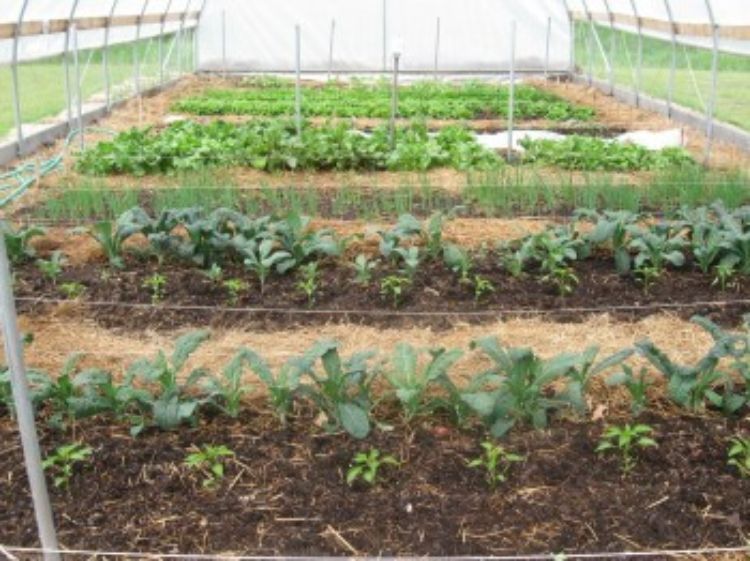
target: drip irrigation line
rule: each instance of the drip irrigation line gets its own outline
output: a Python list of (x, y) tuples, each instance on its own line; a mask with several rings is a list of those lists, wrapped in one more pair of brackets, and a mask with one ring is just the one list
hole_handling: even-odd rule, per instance
[[(562, 307), (548, 310), (540, 309), (526, 309), (446, 311), (412, 311), (377, 309), (321, 309), (266, 307), (262, 306), (250, 307), (226, 307), (206, 305), (195, 305), (161, 304), (97, 300), (79, 302), (84, 306), (93, 307), (138, 309), (145, 310), (208, 312), (215, 313), (263, 314), (314, 316), (349, 316), (430, 318), (431, 317), (455, 318), (468, 317), (493, 317), (499, 320), (504, 316), (537, 316), (571, 314), (589, 314), (613, 312), (634, 312), (650, 310), (674, 310), (691, 309), (703, 307), (718, 308), (741, 305), (750, 305), (750, 299), (733, 299), (735, 300), (680, 302), (665, 302), (645, 304), (580, 307)], [(39, 297), (17, 297), (15, 302), (35, 304), (70, 304), (75, 301), (66, 299)]]
[[(611, 552), (591, 553), (548, 553), (521, 555), (493, 556), (453, 556), (435, 557), (439, 559), (457, 561), (548, 561), (588, 559), (647, 558), (692, 555), (709, 555), (750, 552), (750, 545), (733, 547), (711, 547), (707, 548)], [(68, 555), (94, 557), (119, 557), (126, 558), (192, 560), (213, 561), (339, 561), (342, 557), (324, 556), (317, 557), (303, 556), (253, 556), (210, 554), (190, 554), (143, 552), (129, 552), (97, 550), (46, 550), (41, 548), (2, 546), (2, 551), (13, 553), (34, 553), (38, 554), (53, 553)], [(390, 558), (405, 561), (417, 561), (426, 557), (406, 556)], [(362, 561), (373, 561), (387, 559), (387, 557), (371, 557), (364, 556), (356, 558)]]

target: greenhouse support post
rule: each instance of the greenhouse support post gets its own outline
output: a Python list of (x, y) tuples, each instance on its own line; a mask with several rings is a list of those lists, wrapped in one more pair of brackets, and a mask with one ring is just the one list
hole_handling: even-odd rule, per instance
[(510, 30), (510, 58), (509, 81), (508, 114), (507, 122), (508, 134), (508, 144), (507, 155), (508, 161), (512, 161), (513, 153), (514, 119), (515, 97), (515, 92), (516, 38), (516, 29), (517, 25), (515, 20), (512, 20)]
[(79, 55), (78, 29), (76, 24), (71, 24), (71, 29), (73, 48), (74, 74), (76, 82), (75, 86), (76, 96), (76, 125), (80, 141), (80, 148), (83, 150), (85, 146), (84, 137), (82, 97), (83, 97), (82, 91), (81, 78)]
[(150, 0), (144, 0), (140, 14), (136, 21), (136, 36), (133, 44), (134, 76), (134, 82), (135, 96), (139, 98), (141, 94), (140, 60), (139, 46), (141, 34), (142, 22), (146, 12)]
[(329, 52), (328, 69), (327, 80), (330, 81), (332, 76), (333, 69), (334, 51), (334, 40), (335, 36), (336, 20), (332, 18), (331, 23), (329, 41)]
[(667, 100), (667, 116), (672, 117), (672, 108), (674, 97), (674, 93), (676, 77), (677, 51), (677, 30), (673, 12), (671, 7), (670, 0), (664, 0), (665, 9), (669, 20), (671, 39), (671, 63), (668, 77)]
[(550, 50), (551, 40), (552, 22), (552, 18), (548, 16), (547, 21), (546, 35), (545, 48), (544, 71), (544, 78), (548, 80), (549, 72)]
[(385, 73), (387, 69), (387, 0), (382, 0), (382, 67), (382, 71)]
[[(185, 31), (185, 21), (189, 12), (190, 6), (192, 0), (187, 0), (180, 18), (180, 23), (175, 37), (177, 68), (177, 76), (179, 77), (183, 74), (183, 70), (187, 65), (183, 64), (184, 52), (186, 50), (183, 46)], [(194, 32), (193, 37), (192, 48), (194, 49), (193, 54), (194, 64), (195, 62), (195, 53), (197, 49), (196, 45), (195, 32)], [(201, 13), (203, 8), (201, 6)], [(200, 12), (198, 16), (200, 18)]]
[(24, 140), (22, 122), (20, 92), (18, 72), (18, 46), (21, 28), (29, 0), (24, 0), (18, 15), (17, 22), (14, 32), (12, 50), (11, 69), (13, 97), (13, 102), (14, 120), (16, 128), (16, 134), (18, 145), (18, 152), (23, 154)]
[(33, 502), (34, 511), (41, 545), (45, 551), (44, 556), (45, 561), (59, 561), (58, 545), (48, 491), (42, 466), (41, 455), (23, 357), (22, 341), (18, 329), (14, 297), (12, 291), (12, 279), (4, 236), (0, 236), (0, 319), (4, 341), (6, 358), (10, 372), (12, 390), (17, 420), (21, 437), (25, 465)]
[(610, 95), (613, 95), (615, 90), (615, 72), (614, 68), (616, 55), (617, 51), (616, 46), (616, 39), (615, 16), (610, 6), (609, 0), (604, 0), (604, 4), (608, 17), (610, 29), (609, 67), (609, 74), (608, 72), (610, 91)]
[(295, 120), (297, 135), (301, 137), (302, 127), (301, 102), (301, 28), (298, 23), (295, 27)]
[(393, 72), (392, 89), (391, 110), (391, 114), (389, 130), (389, 134), (391, 146), (395, 146), (396, 125), (396, 121), (398, 114), (398, 96), (399, 74), (399, 70), (401, 53), (399, 50), (395, 50), (393, 54)]
[(227, 75), (227, 57), (226, 24), (226, 10), (222, 10), (221, 19), (221, 34), (222, 56), (222, 74), (225, 79)]
[[(195, 43), (194, 52), (194, 70), (196, 71), (200, 68), (199, 45), (199, 41), (200, 39), (199, 34), (200, 22), (205, 8), (206, 0), (203, 0), (197, 16), (197, 20), (194, 32)], [(188, 6), (191, 4), (188, 2)], [(186, 11), (187, 13), (187, 6)]]
[(642, 88), (642, 77), (643, 55), (643, 28), (642, 21), (639, 14), (635, 0), (630, 0), (631, 7), (637, 26), (638, 48), (636, 66), (636, 78), (634, 86), (635, 102), (636, 106), (640, 107), (640, 96)]
[(712, 54), (711, 77), (711, 89), (706, 110), (706, 142), (704, 158), (704, 164), (708, 165), (712, 150), (714, 130), (714, 117), (718, 85), (719, 34), (719, 29), (710, 0), (704, 0), (712, 30)]
[(103, 49), (102, 53), (105, 91), (105, 103), (108, 112), (111, 108), (111, 75), (109, 55), (110, 55), (110, 43), (111, 23), (119, 0), (113, 0), (109, 12), (108, 17), (105, 24)]
[(570, 51), (569, 72), (571, 75), (575, 74), (576, 66), (576, 33), (574, 16), (570, 8), (567, 0), (562, 0), (563, 5), (567, 15), (568, 15), (570, 42), (569, 40), (570, 47)]
[(434, 55), (434, 78), (437, 82), (438, 77), (439, 65), (440, 42), (441, 40), (441, 18), (438, 16), (436, 20), (435, 50)]
[[(70, 78), (69, 59), (71, 26), (67, 24), (65, 32), (62, 57), (64, 70), (64, 81), (66, 93), (66, 100), (67, 118), (68, 126), (72, 128), (73, 117), (72, 110), (72, 88)], [(79, 0), (73, 0), (69, 14), (68, 23), (74, 20), (77, 10)]]
[[(164, 72), (164, 67), (165, 63), (164, 58), (163, 47), (165, 26), (167, 17), (171, 6), (172, 0), (168, 0), (164, 11), (161, 17), (160, 24), (160, 31), (158, 39), (158, 49), (159, 71), (159, 83), (162, 87), (165, 81)], [(179, 55), (178, 57), (178, 63), (179, 61)]]

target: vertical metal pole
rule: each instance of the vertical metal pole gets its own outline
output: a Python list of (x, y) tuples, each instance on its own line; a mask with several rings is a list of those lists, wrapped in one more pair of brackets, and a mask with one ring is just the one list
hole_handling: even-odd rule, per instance
[(75, 17), (79, 0), (74, 0), (70, 10), (64, 38), (63, 56), (64, 74), (64, 79), (66, 91), (66, 97), (67, 119), (69, 129), (72, 128), (72, 90), (70, 81), (69, 58), (70, 36), (71, 24)]
[(387, 69), (387, 0), (382, 0), (382, 71), (385, 73)]
[(569, 73), (574, 76), (576, 69), (576, 49), (577, 41), (574, 16), (570, 8), (567, 0), (562, 0), (563, 5), (569, 20), (570, 51)]
[(712, 65), (711, 70), (712, 74), (711, 91), (707, 105), (706, 142), (704, 160), (705, 165), (709, 165), (712, 149), (714, 130), (714, 119), (716, 99), (718, 90), (718, 70), (719, 48), (719, 28), (711, 4), (711, 0), (705, 0), (710, 23), (712, 27)]
[[(176, 34), (175, 35), (177, 70), (177, 75), (178, 77), (182, 75), (185, 65), (183, 60), (184, 56), (184, 49), (183, 48), (185, 23), (191, 2), (191, 0), (188, 0), (180, 17), (180, 25)], [(195, 37), (194, 35), (193, 47), (194, 51), (196, 49), (195, 44)]]
[(398, 115), (398, 95), (400, 58), (401, 54), (398, 52), (394, 52), (393, 57), (393, 70), (392, 93), (391, 115), (389, 132), (391, 147), (395, 147), (396, 127), (396, 122)]
[(595, 24), (593, 14), (589, 9), (587, 0), (581, 0), (589, 22), (590, 27), (589, 48), (589, 83), (593, 83), (593, 42), (595, 42), (598, 48), (606, 69), (611, 84), (612, 82), (612, 65), (611, 65)]
[(226, 11), (222, 9), (222, 71), (223, 77), (226, 78), (227, 74), (227, 61), (226, 38)]
[(608, 0), (604, 0), (604, 5), (607, 12), (610, 28), (610, 37), (609, 60), (610, 61), (609, 76), (610, 94), (614, 94), (615, 86), (615, 59), (617, 51), (616, 46), (616, 38), (615, 17)]
[(434, 57), (434, 78), (436, 82), (438, 80), (439, 64), (439, 58), (441, 35), (441, 19), (438, 15), (436, 23), (435, 48)]
[(592, 85), (593, 81), (593, 44), (592, 39), (594, 35), (595, 31), (593, 20), (593, 17), (588, 7), (586, 0), (581, 0), (587, 20), (589, 24), (589, 34), (586, 41), (588, 62), (587, 66), (588, 80), (589, 85)]
[(545, 80), (548, 79), (549, 75), (550, 51), (551, 41), (552, 21), (552, 17), (548, 17), (547, 21), (546, 38), (545, 50), (544, 71), (544, 76)]
[(667, 113), (668, 117), (672, 117), (672, 107), (674, 100), (674, 95), (676, 76), (677, 52), (677, 28), (670, 2), (669, 0), (664, 0), (665, 7), (668, 17), (670, 25), (672, 50), (671, 55), (671, 64), (668, 79), (667, 104)]
[(642, 76), (643, 54), (643, 38), (642, 21), (638, 12), (635, 0), (630, 0), (632, 10), (637, 23), (638, 41), (638, 46), (635, 90), (635, 100), (636, 106), (640, 107), (640, 95), (642, 87)]
[(8, 362), (17, 420), (21, 437), (26, 470), (31, 492), (40, 541), (43, 549), (45, 561), (59, 561), (60, 555), (56, 553), (59, 548), (56, 535), (51, 507), (41, 460), (41, 455), (29, 391), (23, 355), (22, 343), (18, 328), (14, 297), (12, 291), (12, 279), (4, 236), (0, 235), (0, 320), (4, 339), (6, 359)]
[(296, 79), (295, 84), (295, 119), (297, 135), (301, 137), (302, 127), (301, 102), (301, 28), (298, 23), (295, 27), (295, 75)]
[(163, 42), (166, 19), (169, 13), (171, 6), (172, 0), (168, 0), (166, 6), (165, 10), (161, 17), (159, 38), (158, 39), (158, 49), (159, 71), (159, 82), (160, 86), (164, 86), (164, 67), (163, 46)]
[(333, 69), (334, 53), (334, 42), (335, 34), (336, 20), (332, 19), (331, 21), (329, 43), (329, 52), (328, 73), (327, 80), (330, 81), (332, 76)]
[[(195, 44), (194, 51), (194, 69), (197, 73), (200, 67), (200, 37), (199, 32), (200, 24), (205, 6), (207, 0), (203, 0), (200, 8), (198, 12), (196, 25), (194, 29)], [(190, 2), (189, 0), (188, 5), (189, 7)], [(187, 6), (186, 9), (187, 12)]]
[(20, 97), (20, 90), (18, 72), (18, 45), (20, 37), (21, 28), (26, 10), (28, 5), (28, 0), (24, 0), (21, 7), (14, 32), (12, 50), (11, 70), (12, 78), (14, 117), (16, 129), (16, 134), (18, 145), (18, 151), (19, 155), (23, 153), (24, 141), (22, 126), (21, 104)]
[(84, 131), (82, 117), (82, 90), (80, 68), (79, 61), (78, 34), (77, 25), (73, 24), (71, 29), (73, 44), (74, 73), (76, 81), (76, 117), (77, 125), (80, 141), (80, 147), (82, 151), (85, 147), (84, 138)]
[(111, 5), (104, 32), (103, 59), (104, 76), (105, 84), (105, 98), (107, 111), (111, 110), (111, 74), (109, 56), (110, 55), (109, 44), (112, 19), (119, 0), (113, 0)]
[(144, 1), (140, 15), (137, 20), (136, 27), (136, 35), (133, 47), (134, 65), (134, 85), (136, 97), (140, 97), (141, 92), (140, 61), (140, 52), (139, 54), (142, 22), (150, 0), (144, 0)]
[(507, 150), (508, 161), (512, 161), (513, 153), (514, 127), (515, 93), (516, 39), (516, 20), (511, 21), (510, 38), (510, 67), (509, 86), (508, 109), (508, 117), (507, 121), (508, 127), (508, 152)]

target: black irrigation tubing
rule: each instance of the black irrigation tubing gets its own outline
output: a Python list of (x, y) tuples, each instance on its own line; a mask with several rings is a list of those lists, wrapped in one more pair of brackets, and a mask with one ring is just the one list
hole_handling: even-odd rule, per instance
[[(222, 313), (293, 315), (306, 316), (352, 316), (426, 318), (435, 317), (451, 318), (472, 317), (496, 318), (500, 320), (503, 316), (539, 316), (573, 314), (598, 314), (610, 312), (629, 312), (669, 310), (687, 310), (704, 307), (713, 308), (725, 308), (729, 306), (750, 305), (750, 299), (734, 299), (719, 301), (697, 301), (688, 303), (670, 302), (646, 304), (581, 307), (563, 307), (549, 310), (535, 309), (482, 310), (472, 311), (422, 311), (349, 309), (335, 310), (300, 308), (258, 307), (225, 307), (205, 305), (185, 305), (106, 301), (79, 301), (82, 305), (90, 307), (109, 308), (115, 307), (145, 310), (160, 310)], [(15, 302), (35, 304), (70, 304), (76, 300), (40, 297), (18, 297)]]

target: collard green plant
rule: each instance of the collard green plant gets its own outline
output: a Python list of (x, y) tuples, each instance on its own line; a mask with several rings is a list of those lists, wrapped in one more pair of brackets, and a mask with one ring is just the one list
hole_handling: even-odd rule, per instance
[(244, 383), (245, 367), (253, 368), (257, 358), (252, 352), (241, 348), (224, 368), (221, 377), (208, 377), (204, 379), (202, 385), (204, 391), (207, 395), (207, 400), (228, 416), (238, 418), (242, 405), (242, 401), (246, 395), (252, 392), (253, 387)]
[(594, 228), (587, 236), (588, 241), (597, 246), (606, 244), (610, 246), (613, 253), (616, 268), (619, 274), (627, 274), (631, 268), (631, 258), (628, 248), (628, 242), (629, 228), (636, 224), (639, 215), (628, 211), (604, 211), (600, 213), (594, 210), (583, 209), (576, 212), (577, 216), (594, 222)]
[(12, 265), (19, 264), (32, 259), (37, 255), (31, 243), (32, 238), (44, 236), (46, 232), (43, 228), (37, 227), (30, 227), (14, 229), (6, 222), (0, 219), (0, 235), (4, 236), (8, 257)]
[(369, 285), (372, 280), (373, 272), (377, 268), (378, 262), (377, 260), (369, 260), (365, 254), (358, 254), (353, 265), (355, 272), (355, 283), (365, 286)]
[(607, 385), (621, 385), (625, 387), (630, 395), (631, 403), (631, 410), (634, 416), (640, 415), (647, 408), (648, 390), (653, 384), (648, 375), (648, 371), (645, 367), (640, 369), (636, 375), (633, 368), (626, 364), (621, 365), (622, 370), (608, 377), (606, 381)]
[(147, 385), (148, 392), (139, 396), (138, 401), (142, 411), (141, 415), (133, 418), (134, 424), (130, 432), (136, 435), (152, 423), (162, 430), (172, 430), (185, 423), (195, 423), (199, 406), (206, 401), (206, 397), (197, 395), (198, 383), (211, 375), (205, 368), (193, 369), (183, 377), (183, 371), (189, 358), (209, 337), (208, 331), (195, 331), (182, 336), (176, 340), (172, 354), (168, 357), (161, 349), (153, 359), (139, 359), (129, 367), (126, 379), (128, 383), (138, 380)]
[[(386, 372), (386, 378), (395, 390), (395, 394), (403, 408), (405, 417), (408, 421), (421, 414), (433, 411), (438, 403), (430, 393), (431, 388), (445, 388), (450, 379), (449, 374), (450, 368), (464, 355), (460, 349), (435, 349), (429, 351), (430, 360), (424, 364), (420, 364), (419, 358), (420, 352), (411, 345), (402, 342), (397, 344), (391, 358), (390, 367)], [(452, 382), (448, 387), (452, 387)]]
[(266, 281), (274, 267), (279, 273), (283, 273), (292, 268), (294, 264), (291, 254), (289, 252), (276, 248), (274, 240), (270, 239), (265, 239), (259, 243), (249, 242), (240, 248), (245, 258), (244, 262), (246, 267), (254, 272), (258, 278), (260, 285), (260, 292), (264, 293)]

